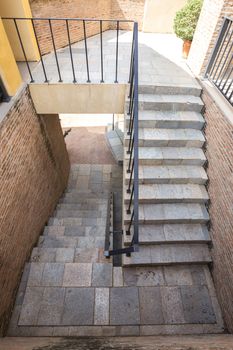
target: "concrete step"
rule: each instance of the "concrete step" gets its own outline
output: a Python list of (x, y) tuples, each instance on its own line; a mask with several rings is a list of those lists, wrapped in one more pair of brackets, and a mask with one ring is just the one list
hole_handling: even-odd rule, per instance
[[(150, 110), (146, 111), (139, 111), (139, 118), (138, 122), (140, 127), (151, 128), (159, 128), (178, 129), (178, 128), (202, 130), (204, 126), (205, 122), (203, 117), (200, 112), (188, 111), (157, 111)], [(128, 126), (130, 117), (126, 114), (126, 126)]]
[[(139, 237), (140, 245), (162, 244), (167, 243), (167, 244), (184, 243), (210, 243), (211, 239), (206, 225), (196, 224), (162, 224), (158, 225), (139, 225)], [(131, 235), (126, 235), (124, 232), (124, 244), (129, 245), (132, 239)]]
[(166, 84), (146, 85), (141, 85), (140, 83), (139, 88), (139, 94), (156, 94), (177, 95), (179, 94), (186, 95), (200, 96), (202, 90), (199, 84), (188, 85), (178, 85)]
[[(196, 224), (203, 224), (209, 222), (209, 215), (206, 208), (204, 204), (188, 203), (169, 203), (165, 204), (139, 204), (139, 223), (142, 224), (180, 224), (178, 223), (185, 224), (189, 223)], [(131, 214), (126, 214), (127, 205), (125, 205), (124, 216), (124, 223), (129, 224), (131, 218)]]
[[(187, 165), (202, 166), (206, 163), (206, 158), (202, 150), (197, 148), (177, 147), (139, 147), (139, 165)], [(127, 150), (125, 147), (125, 159), (128, 160), (129, 158), (129, 154), (127, 154)]]
[[(139, 146), (148, 147), (193, 147), (202, 148), (205, 142), (204, 134), (200, 130), (188, 129), (168, 129), (150, 128), (146, 128), (140, 128), (138, 133), (139, 141)], [(128, 147), (130, 137), (126, 133), (124, 144)]]
[[(139, 183), (144, 184), (152, 184), (169, 183), (173, 184), (180, 183), (190, 183), (203, 185), (207, 183), (208, 178), (206, 173), (202, 166), (186, 166), (182, 165), (176, 166), (152, 166), (140, 165), (139, 168)], [(129, 183), (130, 175), (129, 173), (125, 172), (125, 183), (127, 184)]]
[(200, 97), (189, 95), (161, 95), (143, 94), (139, 94), (139, 110), (154, 110), (159, 111), (163, 110), (168, 111), (192, 111), (201, 112), (204, 105)]
[(204, 244), (158, 244), (160, 245), (140, 246), (139, 251), (131, 254), (131, 258), (124, 255), (122, 260), (123, 266), (140, 266), (167, 265), (190, 264), (207, 264), (211, 262), (211, 258), (209, 250), (208, 245)]
[[(140, 184), (139, 187), (139, 203), (153, 204), (156, 203), (205, 203), (210, 199), (204, 185), (186, 184)], [(124, 203), (129, 203), (131, 194), (127, 192), (127, 185), (124, 185), (125, 189), (124, 194)]]

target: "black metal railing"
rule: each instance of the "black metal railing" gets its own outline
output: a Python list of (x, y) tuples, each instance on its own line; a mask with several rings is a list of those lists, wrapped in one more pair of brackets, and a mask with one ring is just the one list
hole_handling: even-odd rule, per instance
[(125, 220), (127, 222), (126, 231), (126, 235), (132, 236), (129, 246), (124, 248), (108, 251), (107, 256), (118, 254), (125, 254), (129, 255), (133, 252), (138, 251), (139, 247), (139, 191), (138, 168), (138, 24), (134, 23), (133, 37), (130, 72), (129, 79), (129, 104), (128, 111), (129, 121), (127, 129), (128, 141), (128, 145), (127, 152), (128, 158), (126, 166), (126, 170), (129, 175), (129, 179), (126, 190), (128, 198)]
[[(30, 82), (33, 83), (36, 81), (32, 70), (30, 66), (30, 61), (27, 51), (27, 44), (25, 41), (23, 33), (24, 25), (30, 25), (34, 33), (43, 72), (44, 82), (48, 83), (50, 78), (44, 57), (44, 54), (50, 53), (54, 53), (56, 68), (59, 82), (63, 82), (63, 75), (61, 69), (61, 63), (58, 56), (58, 50), (67, 46), (69, 48), (70, 64), (69, 68), (73, 78), (74, 83), (78, 83), (78, 75), (76, 69), (72, 44), (82, 40), (84, 41), (86, 74), (86, 79), (87, 83), (91, 83), (91, 76), (88, 49), (88, 40), (89, 36), (87, 32), (89, 24), (93, 25), (93, 22), (97, 27), (95, 33), (100, 35), (99, 55), (100, 61), (100, 76), (99, 81), (104, 84), (104, 74), (105, 70), (104, 61), (104, 46), (103, 33), (106, 29), (107, 24), (111, 29), (116, 29), (116, 39), (114, 65), (115, 65), (113, 82), (118, 83), (119, 77), (119, 36), (121, 24), (127, 23), (133, 26), (135, 22), (128, 20), (100, 19), (64, 18), (17, 18), (3, 17), (2, 20), (9, 24), (10, 22), (14, 27), (19, 41), (19, 45), (22, 51), (23, 58), (26, 64), (30, 78)], [(67, 44), (61, 47), (57, 47), (56, 43), (58, 36), (56, 29), (57, 24), (62, 28), (66, 43)], [(43, 25), (43, 30), (46, 26), (46, 36), (43, 40), (50, 41), (51, 51), (44, 53), (42, 48), (43, 34), (40, 29), (41, 22)], [(79, 34), (76, 39), (74, 34), (71, 41), (71, 26), (77, 25)], [(67, 66), (66, 68), (66, 77), (67, 75)]]
[(233, 106), (233, 23), (233, 18), (225, 17), (223, 21), (222, 26), (220, 30), (218, 38), (214, 47), (206, 70), (205, 75), (218, 89)]

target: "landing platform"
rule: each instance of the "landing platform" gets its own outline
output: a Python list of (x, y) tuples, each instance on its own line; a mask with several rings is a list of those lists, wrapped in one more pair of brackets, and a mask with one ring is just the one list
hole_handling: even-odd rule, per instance
[[(165, 85), (199, 86), (194, 79), (192, 74), (186, 63), (186, 60), (182, 58), (182, 41), (173, 34), (165, 34), (145, 33), (139, 32), (139, 81), (140, 85)], [(110, 84), (114, 84), (116, 71), (116, 31), (112, 30), (108, 30), (103, 33), (103, 60), (104, 82)], [(119, 38), (118, 84), (128, 84), (132, 41), (132, 32), (128, 31), (120, 31)], [(101, 75), (100, 35), (96, 35), (87, 39), (90, 76), (91, 83), (96, 84), (100, 83)], [(86, 65), (85, 44), (83, 40), (72, 45), (75, 73), (76, 71), (77, 84), (87, 84), (87, 70)], [(63, 83), (73, 83), (73, 77), (69, 51), (69, 47), (57, 50), (60, 69)], [(58, 83), (58, 74), (54, 52), (44, 56), (44, 63), (50, 84)], [(44, 83), (44, 78), (43, 71), (41, 63), (30, 62), (32, 73), (35, 83)], [(25, 63), (18, 63), (21, 72), (24, 79), (28, 81), (29, 75), (28, 75)]]

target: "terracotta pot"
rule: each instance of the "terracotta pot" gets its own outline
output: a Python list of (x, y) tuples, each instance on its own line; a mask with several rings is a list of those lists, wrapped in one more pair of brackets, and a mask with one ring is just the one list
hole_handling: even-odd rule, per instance
[(190, 49), (192, 42), (193, 41), (188, 40), (184, 40), (183, 45), (183, 50), (182, 55), (183, 53), (183, 58), (187, 59)]

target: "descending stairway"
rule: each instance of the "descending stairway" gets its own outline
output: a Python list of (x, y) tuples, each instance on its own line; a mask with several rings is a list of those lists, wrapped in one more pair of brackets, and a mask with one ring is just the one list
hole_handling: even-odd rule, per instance
[[(209, 198), (205, 186), (208, 180), (204, 167), (206, 162), (206, 158), (203, 149), (205, 145), (205, 139), (202, 132), (205, 122), (201, 113), (203, 107), (203, 103), (200, 97), (201, 89), (196, 85), (192, 87), (164, 86), (139, 86), (139, 225), (139, 234), (140, 248), (139, 252), (132, 253), (131, 257), (123, 256), (123, 266), (140, 266), (190, 264), (207, 264), (211, 262), (211, 258), (208, 245), (211, 241), (207, 227), (209, 220), (207, 208)], [(124, 170), (124, 225), (129, 224), (130, 216), (125, 213), (130, 197), (126, 190), (130, 175)], [(125, 148), (125, 170), (130, 156), (126, 152), (130, 136), (126, 135), (124, 140)], [(131, 237), (124, 234), (124, 245), (127, 246), (131, 242)], [(126, 126), (129, 122), (130, 117), (126, 116)]]

